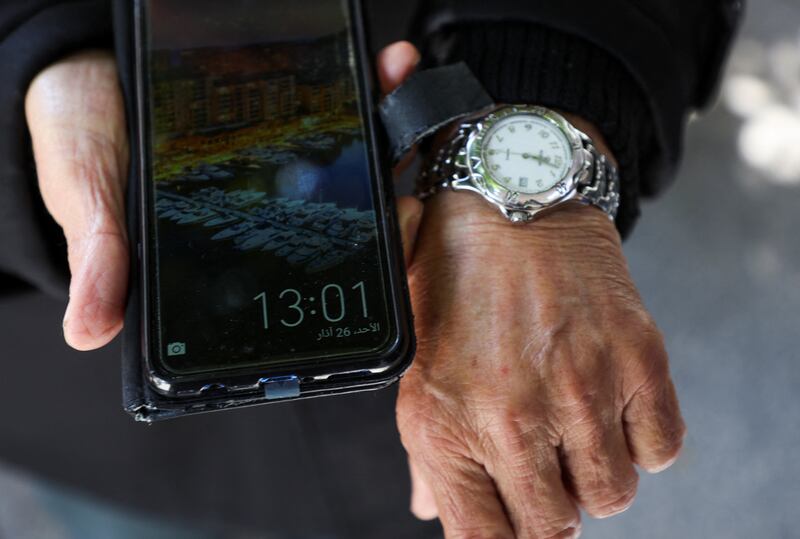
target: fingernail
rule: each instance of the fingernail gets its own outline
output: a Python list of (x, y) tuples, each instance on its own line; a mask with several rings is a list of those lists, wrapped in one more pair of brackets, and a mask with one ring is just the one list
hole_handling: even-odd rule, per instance
[(67, 308), (66, 308), (62, 322), (62, 330), (66, 331), (66, 329), (68, 325), (70, 317), (70, 304), (68, 304)]
[(659, 466), (654, 466), (647, 470), (649, 474), (659, 474), (667, 470), (673, 466), (679, 459), (681, 455), (681, 452), (678, 452), (675, 456)]
[(62, 332), (64, 340), (68, 346), (73, 346), (70, 340), (69, 331), (69, 326), (71, 318), (71, 313), (70, 315), (71, 307), (71, 302), (67, 307), (62, 323)]

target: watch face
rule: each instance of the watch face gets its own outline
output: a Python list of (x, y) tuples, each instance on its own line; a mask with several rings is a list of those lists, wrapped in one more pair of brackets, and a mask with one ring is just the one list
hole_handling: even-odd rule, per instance
[(500, 120), (485, 135), (481, 156), (487, 171), (495, 182), (507, 189), (525, 195), (533, 195), (546, 192), (554, 188), (568, 173), (572, 164), (572, 147), (566, 136), (557, 125), (540, 116), (529, 113), (512, 114)]

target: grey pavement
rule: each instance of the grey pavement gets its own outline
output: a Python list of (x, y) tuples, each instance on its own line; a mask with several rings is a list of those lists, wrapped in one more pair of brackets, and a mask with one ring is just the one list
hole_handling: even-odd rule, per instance
[[(800, 537), (797, 519), (800, 514), (800, 353), (797, 343), (800, 326), (800, 168), (781, 172), (775, 163), (759, 169), (762, 154), (771, 148), (753, 148), (746, 134), (777, 103), (793, 110), (795, 121), (800, 115), (800, 2), (762, 1), (750, 3), (750, 15), (733, 59), (721, 102), (714, 111), (690, 126), (685, 163), (676, 185), (659, 202), (646, 206), (642, 222), (626, 248), (632, 271), (648, 306), (666, 336), (674, 377), (689, 430), (683, 456), (673, 468), (658, 476), (643, 476), (636, 504), (627, 513), (606, 521), (586, 521), (584, 536), (599, 539), (641, 538), (658, 539), (749, 538), (779, 539)], [(734, 83), (741, 76), (753, 77), (770, 88), (773, 98), (766, 104), (756, 91), (745, 92)], [(797, 147), (800, 136), (793, 124), (777, 123), (769, 136), (791, 137), (791, 146)], [(745, 119), (728, 110), (743, 100), (754, 107)]]

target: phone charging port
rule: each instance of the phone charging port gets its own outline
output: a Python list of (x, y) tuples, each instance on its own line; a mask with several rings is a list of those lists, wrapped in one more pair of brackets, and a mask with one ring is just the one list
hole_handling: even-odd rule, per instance
[(300, 396), (300, 379), (296, 376), (286, 376), (280, 377), (262, 379), (260, 382), (264, 390), (264, 393), (267, 400), (275, 400), (295, 398)]

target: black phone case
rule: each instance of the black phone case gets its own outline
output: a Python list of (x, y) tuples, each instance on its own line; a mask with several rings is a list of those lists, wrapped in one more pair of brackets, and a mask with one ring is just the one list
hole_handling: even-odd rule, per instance
[(341, 374), (335, 374), (321, 382), (301, 373), (291, 373), (299, 386), (285, 392), (286, 377), (277, 376), (264, 380), (258, 391), (239, 393), (226, 392), (223, 384), (209, 384), (209, 391), (201, 397), (171, 398), (153, 389), (148, 378), (144, 355), (148, 345), (144, 336), (146, 302), (142, 271), (142, 182), (143, 173), (141, 160), (142, 142), (139, 117), (143, 104), (139, 102), (137, 87), (135, 0), (113, 0), (115, 42), (120, 79), (125, 98), (129, 129), (131, 160), (127, 198), (128, 228), (131, 251), (130, 285), (122, 347), (122, 384), (124, 409), (138, 421), (151, 422), (195, 414), (284, 401), (381, 389), (396, 383), (411, 365), (416, 345), (407, 283), (396, 213), (387, 138), (381, 126), (375, 101), (377, 82), (367, 49), (368, 37), (364, 22), (365, 18), (360, 0), (351, 0), (351, 8), (356, 24), (362, 88), (366, 90), (373, 147), (378, 149), (379, 160), (377, 189), (385, 217), (383, 224), (387, 258), (394, 297), (395, 317), (399, 331), (399, 343), (392, 357), (375, 359), (384, 370), (379, 374), (368, 372), (363, 359), (349, 366), (340, 362)]

